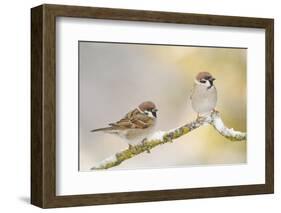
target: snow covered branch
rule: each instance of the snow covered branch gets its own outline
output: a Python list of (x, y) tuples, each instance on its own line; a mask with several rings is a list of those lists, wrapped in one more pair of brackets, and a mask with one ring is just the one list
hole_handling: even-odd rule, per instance
[(165, 131), (159, 131), (154, 133), (150, 138), (146, 139), (141, 143), (136, 145), (130, 146), (130, 148), (123, 150), (109, 157), (102, 161), (97, 165), (91, 168), (91, 170), (108, 169), (120, 165), (124, 161), (144, 152), (150, 153), (150, 150), (159, 145), (162, 145), (169, 142), (174, 142), (178, 138), (182, 136), (187, 134), (193, 130), (198, 128), (201, 126), (208, 124), (212, 125), (221, 135), (228, 139), (232, 141), (239, 141), (246, 140), (246, 133), (233, 130), (232, 128), (227, 128), (224, 124), (218, 112), (215, 111), (204, 117), (201, 117), (198, 119), (173, 130)]

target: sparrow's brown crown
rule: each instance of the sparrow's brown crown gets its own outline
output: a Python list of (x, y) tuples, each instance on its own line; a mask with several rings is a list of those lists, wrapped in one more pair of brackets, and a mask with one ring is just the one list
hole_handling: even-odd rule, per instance
[(202, 80), (203, 79), (207, 80), (208, 79), (213, 79), (212, 75), (208, 72), (201, 72), (197, 74), (196, 79), (198, 81)]
[(142, 111), (147, 111), (145, 110), (151, 111), (152, 109), (156, 109), (156, 105), (152, 102), (151, 101), (147, 101), (145, 102), (144, 102), (139, 105), (139, 109)]

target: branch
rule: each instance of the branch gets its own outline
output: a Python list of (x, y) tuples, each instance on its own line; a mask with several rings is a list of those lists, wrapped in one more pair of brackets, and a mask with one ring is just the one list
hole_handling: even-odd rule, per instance
[(150, 150), (157, 146), (170, 142), (172, 143), (176, 139), (182, 136), (187, 134), (193, 130), (198, 128), (201, 126), (208, 124), (212, 125), (221, 135), (228, 139), (232, 141), (239, 141), (246, 140), (246, 133), (233, 130), (233, 128), (230, 129), (225, 126), (218, 112), (215, 111), (205, 117), (201, 117), (198, 119), (173, 130), (166, 131), (159, 131), (153, 134), (150, 138), (146, 139), (140, 144), (134, 145), (111, 156), (102, 161), (97, 165), (91, 168), (91, 170), (107, 169), (119, 165), (124, 161), (144, 152), (150, 153)]

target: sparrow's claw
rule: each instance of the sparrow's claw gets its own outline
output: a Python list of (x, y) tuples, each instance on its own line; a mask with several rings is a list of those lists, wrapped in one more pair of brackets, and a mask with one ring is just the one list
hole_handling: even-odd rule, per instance
[[(148, 139), (144, 138), (146, 139), (143, 139), (141, 143), (142, 143), (143, 146), (145, 146), (145, 141)], [(149, 153), (150, 153), (150, 151), (147, 147), (146, 152)]]
[(200, 116), (198, 112), (197, 116), (196, 121), (200, 122), (205, 120), (205, 117), (204, 116)]
[(216, 113), (217, 114), (220, 112), (214, 108), (212, 111), (212, 113)]
[(144, 138), (141, 142), (142, 145), (145, 145), (146, 138)]

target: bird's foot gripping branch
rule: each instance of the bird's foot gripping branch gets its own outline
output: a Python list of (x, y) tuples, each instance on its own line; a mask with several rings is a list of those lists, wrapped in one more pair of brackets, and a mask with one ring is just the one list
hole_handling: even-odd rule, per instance
[(90, 169), (95, 170), (106, 169), (120, 165), (124, 161), (129, 159), (144, 152), (150, 152), (151, 149), (160, 145), (171, 142), (175, 142), (177, 138), (187, 134), (193, 130), (199, 128), (199, 127), (207, 124), (212, 125), (217, 132), (223, 136), (231, 141), (241, 141), (246, 140), (247, 135), (243, 132), (236, 131), (231, 128), (226, 127), (223, 122), (218, 111), (214, 111), (208, 115), (186, 124), (178, 128), (167, 131), (160, 131), (156, 132), (149, 138), (145, 140), (141, 143), (136, 145), (130, 146), (130, 148), (121, 151), (105, 159), (95, 166)]

